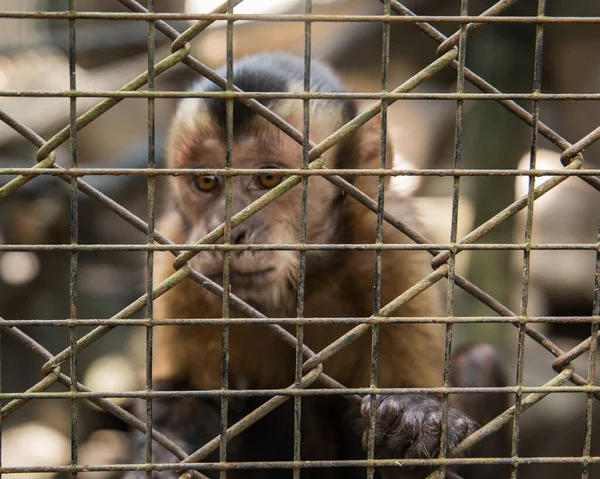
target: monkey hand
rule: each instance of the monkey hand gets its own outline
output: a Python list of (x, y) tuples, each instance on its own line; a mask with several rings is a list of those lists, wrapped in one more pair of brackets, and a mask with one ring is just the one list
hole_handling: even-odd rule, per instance
[[(431, 396), (412, 394), (402, 395), (378, 395), (376, 399), (377, 409), (375, 413), (375, 433), (374, 438), (375, 456), (379, 458), (409, 458), (414, 459), (435, 457), (439, 454), (443, 409), (442, 402), (436, 398)], [(475, 423), (466, 415), (457, 409), (448, 407), (448, 446), (450, 450), (475, 430)], [(363, 400), (361, 406), (361, 414), (363, 418), (363, 433), (362, 438), (363, 448), (367, 447), (371, 401), (371, 397), (367, 396)]]

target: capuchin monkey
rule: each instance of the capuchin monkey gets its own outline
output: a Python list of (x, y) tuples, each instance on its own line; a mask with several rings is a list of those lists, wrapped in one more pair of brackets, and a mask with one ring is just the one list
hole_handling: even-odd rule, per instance
[[(370, 317), (374, 310), (375, 252), (352, 250), (307, 251), (306, 257), (304, 317)], [(221, 325), (171, 325), (155, 327), (154, 386), (160, 390), (217, 390), (221, 388)], [(304, 396), (301, 401), (301, 460), (366, 460), (370, 399), (367, 395), (359, 405), (339, 395)], [(380, 327), (377, 387), (440, 387), (443, 383), (445, 325), (441, 324), (386, 324)], [(439, 454), (443, 405), (439, 397), (416, 394), (378, 396), (376, 400), (374, 450), (377, 458), (430, 458)], [(230, 252), (231, 292), (269, 317), (297, 317), (299, 254), (295, 251), (244, 251)], [(166, 155), (169, 168), (224, 168), (226, 153), (226, 99), (183, 99), (170, 129)], [(262, 325), (231, 325), (229, 331), (229, 389), (268, 389), (289, 387), (295, 381), (295, 351)], [(374, 244), (376, 239), (376, 215), (320, 176), (308, 177), (307, 242), (314, 244)], [(225, 222), (225, 181), (221, 176), (172, 176), (172, 200), (157, 228), (176, 243), (194, 243)], [(301, 168), (303, 147), (250, 109), (234, 101), (232, 163), (234, 168)], [(187, 397), (154, 399), (153, 427), (171, 438), (190, 454), (220, 433), (220, 401), (219, 397)], [(293, 399), (289, 400), (227, 443), (227, 461), (293, 461)], [(232, 230), (230, 244), (297, 244), (301, 238), (301, 186), (297, 186)], [(233, 83), (246, 92), (302, 92), (304, 69), (302, 60), (282, 54), (261, 54), (236, 61), (233, 68)], [(221, 318), (223, 299), (187, 279), (155, 301), (155, 318)], [(381, 120), (377, 117), (344, 138), (326, 153), (325, 166), (332, 168), (380, 168)], [(388, 303), (431, 272), (430, 256), (424, 251), (384, 250), (381, 272), (381, 306)], [(458, 352), (452, 360), (452, 386), (505, 386), (500, 360), (491, 346), (477, 343)], [(448, 416), (448, 445), (452, 447), (508, 406), (497, 396), (452, 395)], [(371, 334), (365, 334), (324, 362), (324, 372), (349, 388), (369, 387), (371, 370)], [(355, 103), (349, 99), (310, 100), (310, 139), (318, 144), (357, 115)], [(282, 177), (268, 174), (232, 177), (232, 208), (234, 214), (282, 182)], [(445, 314), (440, 291), (430, 287), (393, 314), (405, 316), (437, 316)], [(353, 327), (331, 323), (304, 326), (304, 343), (314, 351), (320, 351)], [(215, 282), (223, 283), (223, 252), (203, 251), (190, 260), (192, 267)], [(303, 127), (303, 101), (286, 99), (259, 100), (300, 131)], [(312, 92), (344, 92), (343, 86), (328, 67), (313, 61), (310, 82)], [(385, 209), (418, 228), (409, 199), (394, 192), (386, 179)], [(365, 467), (302, 468), (303, 478), (366, 478)], [(269, 399), (264, 397), (230, 397), (227, 423), (231, 425)], [(292, 478), (291, 469), (228, 469), (229, 478)], [(431, 469), (400, 467), (379, 467), (378, 478), (424, 477)], [(154, 282), (158, 284), (174, 272), (171, 252), (156, 253)], [(353, 176), (347, 179), (373, 199), (377, 193), (378, 177)], [(408, 239), (394, 227), (383, 224), (384, 243), (408, 243)], [(180, 462), (155, 442), (154, 462)], [(203, 79), (191, 91), (217, 92), (220, 88)], [(144, 462), (144, 438), (140, 433), (136, 460)], [(180, 470), (155, 473), (160, 478), (180, 477)], [(463, 477), (475, 477), (476, 466), (464, 466)], [(386, 153), (388, 168), (393, 161), (390, 145)], [(218, 477), (218, 471), (201, 471), (208, 477)], [(232, 307), (230, 316), (245, 317)], [(204, 461), (218, 461), (218, 452)], [(142, 477), (144, 473), (131, 473), (126, 477)], [(479, 470), (491, 478), (493, 470)]]

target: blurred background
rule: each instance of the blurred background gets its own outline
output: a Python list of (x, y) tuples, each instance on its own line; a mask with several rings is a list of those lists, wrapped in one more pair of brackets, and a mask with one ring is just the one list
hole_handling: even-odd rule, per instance
[[(0, 316), (9, 319), (60, 319), (69, 317), (69, 252), (19, 252), (2, 250), (2, 245), (69, 243), (69, 187), (60, 178), (40, 176), (0, 202)], [(0, 108), (47, 139), (69, 123), (69, 98), (15, 98), (1, 95), (1, 91), (16, 90), (68, 91), (68, 21), (0, 18)], [(77, 86), (79, 90), (116, 90), (147, 69), (147, 24), (135, 21), (77, 20)], [(388, 111), (397, 167), (448, 168), (453, 166), (456, 102), (448, 100), (397, 101)], [(32, 401), (1, 424), (2, 466), (68, 464), (70, 455), (70, 400), (44, 400)], [(592, 315), (595, 256), (593, 251), (533, 251), (528, 314), (533, 315)], [(465, 101), (463, 168), (528, 168), (531, 128), (494, 101)], [(531, 93), (533, 81), (535, 25), (489, 24), (468, 38), (466, 65), (505, 93)], [(144, 293), (144, 252), (91, 252), (79, 254), (78, 309), (79, 318), (108, 318)], [(78, 133), (79, 166), (144, 168), (147, 162), (147, 100), (126, 99)], [(382, 26), (374, 23), (313, 23), (312, 56), (333, 65), (353, 92), (380, 92)], [(599, 93), (600, 63), (595, 60), (600, 42), (600, 25), (557, 24), (545, 26), (542, 92), (547, 93)], [(520, 456), (582, 456), (586, 396), (564, 393), (549, 396), (521, 416)], [(533, 238), (534, 243), (597, 243), (600, 208), (597, 190), (572, 177), (535, 203)], [(144, 354), (142, 328), (121, 328), (82, 353), (78, 359), (78, 377), (93, 390), (125, 391), (139, 388), (142, 374), (136, 364)], [(458, 271), (518, 313), (520, 309), (523, 254), (506, 251), (461, 252), (457, 261)], [(527, 192), (527, 178), (504, 177), (468, 177), (460, 181), (459, 238)], [(79, 413), (80, 464), (107, 464), (125, 460), (127, 444), (123, 423), (80, 400)], [(415, 195), (426, 235), (438, 244), (449, 240), (452, 178), (414, 177), (396, 181), (397, 186)], [(303, 55), (304, 29), (303, 23), (237, 22), (234, 29), (234, 57), (274, 48)], [(390, 90), (397, 86), (434, 60), (437, 45), (411, 24), (396, 23), (391, 28)], [(79, 241), (83, 244), (146, 243), (146, 237), (95, 201), (80, 194)], [(548, 101), (541, 104), (540, 119), (573, 144), (600, 125), (600, 109), (591, 101)], [(0, 342), (2, 392), (24, 392), (40, 379), (41, 360), (5, 333)], [(144, 177), (89, 176), (86, 181), (145, 220), (148, 186)], [(513, 325), (456, 325), (456, 344), (473, 339), (494, 342), (503, 352), (511, 382), (515, 381), (517, 330)], [(37, 149), (0, 122), (0, 167), (33, 166)], [(192, 42), (192, 54), (213, 68), (225, 62), (225, 26), (218, 21)], [(550, 354), (528, 338), (525, 348), (525, 385), (539, 386), (554, 376)], [(382, 14), (380, 2), (361, 0), (313, 0), (314, 14)], [(590, 324), (573, 325), (535, 325), (566, 351), (590, 335)], [(245, 0), (235, 11), (239, 13), (303, 13), (304, 0)], [(22, 329), (55, 354), (69, 345), (68, 328), (33, 326)], [(519, 477), (580, 478), (579, 464), (520, 466)], [(430, 15), (459, 15), (460, 0), (406, 0), (402, 2), (416, 13)], [(600, 4), (586, 0), (549, 3), (546, 14), (562, 16), (600, 16)], [(485, 236), (484, 243), (524, 242), (524, 215), (519, 215)], [(181, 91), (198, 76), (182, 64), (157, 77), (156, 89)], [(68, 11), (68, 0), (2, 0), (0, 11), (27, 10)], [(213, 0), (157, 0), (157, 12), (208, 12), (220, 3)], [(173, 99), (157, 99), (156, 103), (157, 163), (161, 165), (165, 131), (176, 104)], [(455, 92), (457, 74), (447, 69), (415, 90), (423, 92)], [(455, 315), (494, 315), (492, 311), (459, 290)], [(115, 0), (77, 0), (78, 11), (127, 11)], [(558, 150), (542, 138), (537, 168), (560, 168)], [(523, 0), (505, 12), (509, 15), (536, 15), (537, 1)], [(586, 167), (599, 168), (600, 145), (593, 145), (585, 151)], [(170, 53), (170, 42), (157, 31), (156, 61)], [(593, 454), (599, 455), (598, 405), (594, 403)], [(470, 0), (470, 14), (479, 14), (495, 3), (488, 0)], [(98, 98), (78, 98), (78, 115), (102, 100)], [(71, 160), (67, 144), (57, 151), (58, 163), (66, 167)], [(587, 377), (588, 354), (576, 362), (578, 372)], [(435, 24), (446, 36), (455, 32), (457, 24)], [(168, 22), (183, 32), (189, 22)], [(600, 477), (600, 465), (593, 465), (590, 477)], [(113, 477), (108, 473), (87, 473), (80, 476)], [(12, 178), (0, 175), (0, 186)], [(32, 473), (20, 477), (51, 477)], [(165, 192), (159, 180), (158, 198)], [(519, 102), (530, 111), (531, 101)], [(92, 328), (80, 327), (80, 336)]]

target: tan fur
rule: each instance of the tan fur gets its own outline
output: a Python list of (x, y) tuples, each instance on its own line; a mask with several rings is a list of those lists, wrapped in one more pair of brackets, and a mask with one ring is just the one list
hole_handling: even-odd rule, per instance
[[(406, 324), (381, 326), (378, 384), (382, 387), (405, 386), (441, 386), (443, 363), (443, 325)], [(202, 389), (220, 388), (221, 360), (221, 328), (205, 326), (170, 326), (157, 328), (154, 379), (189, 378), (193, 386)], [(347, 251), (338, 255), (342, 260), (333, 277), (325, 272), (315, 276), (308, 271), (305, 317), (368, 316), (372, 315), (375, 255), (373, 251)], [(287, 387), (294, 382), (294, 351), (263, 326), (249, 325), (230, 327), (230, 376), (232, 385), (252, 383), (253, 388)], [(296, 316), (296, 293), (278, 287), (285, 279), (295, 282), (297, 273), (297, 253), (276, 251), (232, 253), (232, 268), (255, 270), (263, 264), (278, 265), (277, 276), (267, 283), (241, 289), (241, 297), (256, 304), (257, 308), (269, 316)], [(174, 178), (174, 192), (193, 230), (187, 237), (184, 233), (182, 219), (174, 209), (168, 212), (157, 227), (160, 231), (177, 243), (197, 241), (224, 221), (224, 200), (212, 201), (194, 189), (189, 177)], [(206, 124), (206, 114), (198, 102), (197, 111), (204, 120), (196, 123), (180, 115), (172, 128), (168, 148), (168, 167), (222, 167), (225, 147), (216, 141), (210, 131), (196, 128)], [(299, 185), (248, 220), (252, 243), (294, 243), (299, 241), (300, 189)], [(221, 317), (222, 299), (186, 280), (156, 301), (155, 317), (162, 318)], [(383, 255), (381, 307), (430, 273), (429, 256), (426, 252), (386, 251)], [(349, 387), (369, 386), (371, 338), (368, 333), (325, 362), (325, 372)], [(309, 242), (326, 243), (330, 234), (330, 222), (339, 212), (326, 210), (339, 191), (325, 179), (313, 177), (309, 181), (308, 226)], [(270, 146), (280, 154), (274, 159), (284, 167), (300, 167), (302, 155), (300, 146), (260, 118), (255, 118), (260, 138), (271, 138)], [(375, 243), (376, 216), (353, 199), (345, 199), (352, 227), (342, 242)], [(380, 121), (375, 119), (355, 132), (356, 153), (363, 168), (379, 167)], [(305, 326), (305, 343), (315, 351), (319, 351), (348, 331), (351, 327), (331, 324)], [(233, 149), (234, 167), (257, 168), (263, 160), (257, 138), (236, 138)], [(441, 302), (437, 291), (431, 289), (412, 300), (395, 314), (409, 316), (430, 316), (440, 314)], [(205, 252), (198, 255), (192, 262), (193, 267), (217, 280), (221, 274), (222, 262), (220, 253)], [(314, 115), (310, 138), (320, 141), (340, 126), (330, 118)], [(254, 199), (251, 194), (241, 197), (252, 177), (237, 177), (232, 180), (234, 187), (234, 213)], [(155, 260), (155, 282), (162, 281), (172, 273), (173, 254), (157, 252)], [(386, 195), (386, 209), (406, 220), (412, 217), (410, 205), (389, 191)], [(302, 115), (288, 102), (283, 102), (277, 112), (301, 130)], [(372, 197), (376, 197), (377, 177), (357, 177), (353, 183)], [(386, 223), (383, 236), (386, 243), (405, 243), (408, 239)], [(310, 253), (316, 258), (327, 258), (327, 252)], [(329, 158), (334, 158), (335, 150), (327, 153)]]
[[(153, 372), (155, 380), (177, 379), (186, 377), (190, 373), (192, 382), (196, 387), (204, 389), (217, 389), (221, 387), (221, 326), (163, 326), (156, 328), (155, 364)], [(285, 370), (284, 361), (272, 363), (273, 354), (284, 358), (290, 349), (273, 335), (264, 334), (264, 328), (251, 325), (230, 327), (230, 370), (232, 378), (263, 377), (266, 382), (272, 385), (284, 386), (280, 379)], [(217, 318), (222, 316), (222, 299), (198, 286), (191, 280), (186, 279), (172, 290), (155, 300), (154, 313), (156, 318)], [(186, 239), (182, 236), (180, 219), (177, 214), (170, 212), (162, 218), (158, 226), (158, 230), (177, 243), (183, 243)], [(174, 257), (170, 252), (157, 252), (155, 256), (154, 280), (156, 285), (174, 272), (172, 265)], [(264, 368), (264, 364), (269, 364), (271, 368)], [(235, 378), (231, 385), (235, 387)], [(240, 316), (233, 313), (232, 317)]]

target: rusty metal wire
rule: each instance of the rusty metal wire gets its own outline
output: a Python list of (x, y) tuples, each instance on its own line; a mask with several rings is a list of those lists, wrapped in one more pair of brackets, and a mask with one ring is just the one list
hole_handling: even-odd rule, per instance
[[(156, 20), (192, 20), (213, 22), (218, 21), (240, 21), (247, 20), (271, 22), (334, 22), (415, 23), (419, 22), (465, 24), (475, 22), (479, 24), (496, 23), (550, 24), (554, 23), (583, 24), (591, 24), (600, 23), (600, 17), (588, 16), (546, 16), (542, 17), (532, 16), (491, 16), (502, 12), (498, 9), (487, 14), (477, 16), (425, 15), (413, 15), (409, 17), (390, 17), (386, 15), (343, 15), (295, 14), (244, 14), (222, 13), (177, 13), (169, 12), (153, 13), (146, 11), (138, 10), (134, 13), (126, 12), (45, 12), (23, 11), (0, 11), (0, 18), (37, 19), (86, 19), (151, 21)], [(195, 35), (189, 34), (182, 37), (175, 45), (180, 48), (182, 40), (191, 40)], [(499, 3), (500, 7), (506, 3)]]
[[(539, 120), (540, 101), (599, 100), (600, 94), (540, 94), (543, 31), (548, 24), (598, 24), (599, 17), (551, 17), (544, 15), (545, 2), (540, 0), (536, 17), (500, 16), (505, 10), (520, 0), (501, 0), (480, 16), (468, 16), (468, 1), (461, 1), (461, 16), (417, 16), (397, 0), (382, 0), (386, 15), (314, 15), (308, 0), (304, 15), (233, 15), (233, 7), (242, 0), (225, 2), (211, 14), (154, 13), (154, 0), (149, 0), (147, 9), (134, 0), (117, 0), (132, 12), (123, 13), (77, 12), (75, 0), (70, 0), (68, 12), (0, 12), (0, 18), (61, 19), (69, 22), (69, 91), (0, 91), (0, 97), (69, 97), (71, 122), (47, 141), (0, 109), (0, 120), (38, 148), (36, 165), (31, 168), (0, 168), (0, 176), (17, 176), (0, 187), (0, 201), (40, 175), (56, 176), (70, 185), (70, 245), (0, 245), (0, 251), (68, 251), (70, 256), (69, 319), (0, 320), (0, 333), (11, 336), (44, 361), (43, 378), (24, 393), (0, 393), (0, 400), (7, 401), (0, 409), (1, 422), (34, 398), (69, 398), (71, 402), (71, 464), (66, 466), (0, 467), (0, 474), (29, 472), (144, 471), (179, 470), (183, 477), (204, 477), (200, 471), (234, 469), (278, 468), (294, 470), (294, 477), (300, 477), (300, 469), (315, 467), (365, 466), (371, 478), (375, 467), (395, 467), (396, 461), (374, 459), (372, 414), (367, 461), (310, 462), (300, 460), (301, 399), (305, 396), (339, 394), (354, 402), (364, 395), (383, 393), (441, 393), (444, 398), (444, 415), (447, 419), (447, 395), (481, 392), (515, 394), (515, 405), (468, 437), (454, 449), (449, 449), (444, 425), (441, 458), (403, 460), (404, 464), (440, 466), (429, 477), (443, 477), (447, 466), (454, 464), (508, 464), (513, 478), (522, 464), (551, 463), (581, 464), (584, 477), (589, 477), (589, 465), (600, 462), (598, 457), (590, 457), (592, 398), (600, 399), (600, 386), (593, 385), (599, 321), (598, 272), (593, 316), (528, 317), (528, 261), (532, 250), (600, 250), (600, 243), (586, 244), (535, 244), (530, 241), (534, 201), (573, 175), (600, 191), (600, 169), (584, 169), (583, 151), (600, 138), (600, 128), (572, 144)], [(449, 169), (411, 170), (385, 169), (385, 153), (377, 170), (325, 169), (322, 156), (339, 141), (379, 114), (385, 127), (387, 107), (402, 99), (457, 100), (454, 168)], [(315, 93), (310, 90), (311, 26), (317, 22), (378, 22), (384, 24), (382, 92), (337, 95)], [(156, 169), (154, 99), (180, 97), (227, 98), (227, 169)], [(305, 84), (302, 92), (257, 93), (240, 91), (232, 82), (232, 46), (234, 22), (244, 20), (305, 23)], [(368, 318), (305, 318), (303, 310), (304, 252), (329, 249), (376, 250), (376, 279), (373, 315)], [(239, 100), (299, 143), (303, 149), (303, 169), (267, 170), (286, 179), (237, 215), (231, 212), (231, 176), (258, 174), (264, 170), (231, 168), (233, 98)], [(77, 19), (136, 20), (148, 23), (148, 70), (117, 91), (78, 91), (75, 76)], [(212, 391), (154, 391), (152, 381), (153, 326), (168, 324), (220, 324), (223, 329), (223, 364), (221, 389)], [(441, 388), (383, 389), (376, 387), (379, 323), (434, 322), (447, 324), (444, 384)], [(196, 244), (177, 245), (154, 229), (156, 176), (197, 174), (224, 175), (227, 195), (226, 221)], [(448, 383), (453, 325), (463, 323), (511, 323), (519, 329), (519, 354), (516, 386), (501, 388), (451, 388)], [(531, 170), (486, 170), (461, 168), (464, 100), (494, 100), (532, 128)], [(229, 252), (240, 250), (291, 250), (300, 252), (298, 311), (297, 318), (269, 318), (229, 292)], [(78, 253), (86, 251), (146, 251), (147, 292), (110, 319), (77, 319)], [(492, 23), (532, 24), (537, 28), (533, 93), (504, 94), (464, 65), (469, 34)], [(145, 98), (148, 104), (148, 160), (146, 169), (100, 168), (77, 168), (77, 133), (126, 98)], [(243, 323), (262, 324), (297, 352), (294, 384), (283, 390), (231, 390), (228, 384), (228, 326)], [(582, 457), (519, 458), (518, 430), (520, 414), (554, 392), (587, 393), (585, 442)], [(146, 326), (146, 390), (124, 393), (91, 391), (78, 381), (77, 355), (117, 327)], [(306, 209), (308, 176), (321, 175), (377, 215), (377, 239), (374, 245), (306, 245)], [(452, 226), (450, 244), (436, 244), (384, 209), (384, 176), (453, 176)], [(78, 464), (78, 399), (86, 399), (146, 434), (146, 465), (83, 466)], [(221, 400), (221, 433), (190, 456), (168, 438), (152, 428), (152, 397), (215, 396)], [(462, 250), (522, 250), (525, 264), (521, 307), (518, 315), (456, 272), (455, 260)], [(292, 397), (294, 404), (294, 461), (273, 463), (227, 462), (227, 442)], [(529, 192), (460, 239), (457, 230), (460, 181), (463, 176), (529, 176)], [(299, 244), (244, 245), (216, 244), (223, 237), (228, 244), (232, 229), (299, 184), (302, 189), (302, 238)], [(439, 44), (436, 59), (401, 85), (388, 89), (389, 27), (393, 23), (411, 23)], [(78, 193), (88, 195), (146, 235), (146, 244), (100, 245), (78, 243)], [(154, 320), (152, 302), (187, 278), (223, 298), (223, 318)], [(381, 252), (389, 249), (430, 251), (433, 271), (385, 306), (380, 303)], [(317, 145), (308, 138), (308, 99), (342, 97), (376, 101), (372, 106)], [(372, 334), (372, 366), (370, 388), (349, 389), (324, 373), (322, 363), (365, 333)], [(148, 177), (147, 223), (84, 181), (83, 177), (93, 175), (138, 175)], [(222, 77), (190, 54), (190, 42), (216, 21), (227, 22), (227, 78)], [(155, 91), (155, 78), (181, 63), (224, 88), (222, 93), (193, 93)], [(442, 279), (448, 279), (448, 301), (446, 317), (405, 318), (393, 316), (397, 309)], [(554, 378), (538, 388), (523, 385), (525, 337), (532, 339), (553, 355)], [(591, 336), (567, 352), (530, 325), (538, 322), (592, 323)], [(512, 456), (508, 458), (454, 458), (512, 421), (514, 431)], [(313, 351), (302, 342), (304, 324), (334, 323), (355, 325), (350, 331), (320, 351)], [(523, 244), (485, 244), (476, 242), (521, 211), (526, 209), (528, 226)], [(26, 325), (70, 328), (70, 347), (55, 355), (17, 328)], [(291, 98), (304, 100), (303, 133), (297, 130), (256, 100), (263, 98)], [(192, 268), (189, 262), (200, 250), (224, 251), (223, 288)], [(454, 290), (459, 287), (494, 310), (500, 316), (454, 317)], [(561, 150), (562, 169), (532, 171), (540, 134)], [(226, 423), (229, 397), (265, 396), (271, 399), (235, 424)], [(413, 93), (421, 83), (449, 67), (457, 72), (456, 93)], [(152, 283), (153, 251), (172, 251), (177, 272), (159, 285)], [(372, 199), (342, 178), (346, 174), (379, 176), (378, 199)], [(137, 419), (109, 399), (128, 397), (146, 399), (146, 421)], [(381, 232), (385, 221), (404, 233), (415, 243), (398, 245), (382, 243)], [(172, 41), (171, 54), (155, 62), (155, 29)], [(182, 461), (178, 464), (151, 464), (152, 448), (164, 447)], [(96, 97), (105, 99), (80, 117), (76, 116), (77, 98)], [(55, 150), (68, 142), (72, 156), (69, 168), (55, 165)], [(575, 372), (572, 361), (590, 351), (587, 379)], [(457, 24), (459, 31), (447, 38), (430, 23)], [(173, 29), (165, 20), (194, 20), (185, 33)], [(228, 318), (231, 304), (244, 313), (248, 318)], [(218, 449), (220, 461), (214, 464), (201, 461)], [(517, 99), (532, 101), (531, 113), (516, 103)], [(477, 94), (464, 92), (466, 81), (482, 91)], [(96, 328), (80, 338), (78, 327), (88, 325)], [(68, 392), (48, 392), (55, 383), (69, 388)], [(553, 176), (548, 182), (535, 187), (536, 176)], [(386, 145), (386, 129), (382, 127), (381, 145)], [(296, 325), (295, 336), (282, 325)], [(131, 319), (142, 310), (146, 319)], [(69, 375), (61, 372), (68, 363)]]

